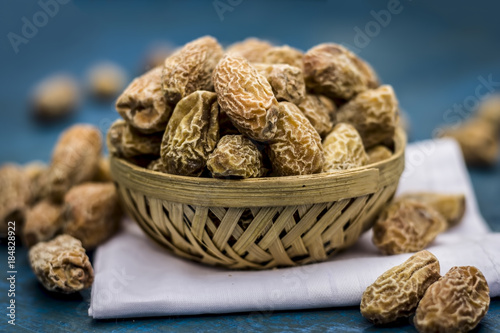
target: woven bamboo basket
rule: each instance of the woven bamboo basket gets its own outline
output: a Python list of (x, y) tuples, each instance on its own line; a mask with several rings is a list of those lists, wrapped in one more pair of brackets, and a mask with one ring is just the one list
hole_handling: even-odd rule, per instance
[(127, 212), (151, 238), (178, 256), (208, 264), (227, 267), (233, 269), (266, 269), (275, 267), (292, 266), (322, 261), (354, 243), (364, 231), (370, 228), (380, 210), (394, 195), (404, 166), (404, 151), (406, 144), (406, 137), (402, 129), (397, 129), (395, 139), (395, 153), (390, 159), (370, 165), (341, 172), (299, 176), (230, 180), (178, 176), (151, 171), (134, 165), (120, 158), (111, 158), (111, 170), (121, 198)]

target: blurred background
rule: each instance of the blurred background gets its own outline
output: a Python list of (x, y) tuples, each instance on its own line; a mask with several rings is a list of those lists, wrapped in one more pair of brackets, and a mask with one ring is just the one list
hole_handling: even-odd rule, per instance
[[(203, 35), (212, 35), (225, 45), (253, 36), (305, 50), (321, 42), (335, 42), (345, 45), (373, 65), (384, 82), (394, 86), (402, 108), (407, 112), (411, 126), (410, 141), (432, 138), (436, 127), (457, 123), (467, 118), (483, 95), (500, 89), (500, 39), (499, 2), (482, 0), (470, 2), (419, 0), (350, 1), (302, 0), (271, 1), (259, 0), (153, 1), (9, 0), (0, 3), (1, 62), (0, 89), (0, 164), (9, 161), (23, 163), (33, 160), (48, 161), (54, 144), (61, 131), (73, 123), (87, 122), (97, 125), (104, 134), (109, 126), (119, 116), (114, 109), (114, 99), (98, 100), (89, 97), (87, 75), (92, 66), (103, 61), (111, 61), (126, 70), (127, 82), (147, 69), (152, 53), (174, 48)], [(32, 116), (30, 96), (36, 84), (50, 75), (63, 72), (73, 76), (81, 86), (82, 98), (76, 111), (60, 120), (41, 122)], [(496, 167), (470, 170), (482, 213), (489, 223), (500, 220), (500, 211), (497, 207), (500, 197), (500, 165)]]

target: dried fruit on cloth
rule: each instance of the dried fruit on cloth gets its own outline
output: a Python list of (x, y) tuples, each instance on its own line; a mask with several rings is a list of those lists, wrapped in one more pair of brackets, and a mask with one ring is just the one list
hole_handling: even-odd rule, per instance
[(436, 256), (425, 250), (415, 254), (403, 263), (390, 269), (384, 273), (371, 285), (367, 288), (363, 294), (360, 307), (361, 313), (364, 317), (377, 324), (385, 324), (397, 320), (398, 318), (410, 316), (416, 308), (419, 301), (429, 287), (440, 278), (440, 266)]
[(452, 227), (460, 223), (464, 215), (466, 206), (465, 194), (450, 194), (427, 192), (416, 192), (414, 193), (406, 193), (400, 196), (399, 199), (408, 200), (414, 200), (429, 205), (443, 216), (446, 220), (448, 224), (448, 227)]
[(384, 209), (373, 227), (373, 243), (383, 254), (396, 254), (407, 253), (421, 250), (428, 246), (435, 238), (438, 234), (444, 231), (447, 227), (447, 223), (443, 216), (428, 205), (411, 200), (401, 199), (390, 204)]

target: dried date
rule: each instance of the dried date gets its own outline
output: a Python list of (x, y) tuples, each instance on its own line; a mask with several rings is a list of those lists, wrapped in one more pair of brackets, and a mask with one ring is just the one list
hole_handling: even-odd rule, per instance
[(336, 109), (334, 102), (325, 96), (321, 95), (307, 94), (302, 102), (298, 105), (300, 109), (303, 113), (320, 135), (321, 137), (325, 137), (333, 129), (333, 125), (335, 121), (336, 117), (335, 113)]
[(183, 98), (198, 90), (205, 90), (209, 91), (213, 90), (212, 73), (215, 67), (223, 54), (223, 50), (215, 38), (209, 36), (205, 36), (188, 43), (166, 59), (164, 64), (162, 78), (162, 85), (167, 101), (171, 104), (175, 104)]
[(161, 78), (162, 74), (162, 67), (156, 67), (139, 77), (135, 78), (118, 98), (116, 102), (116, 108), (121, 117), (140, 132), (148, 134), (163, 131), (170, 117), (172, 110), (171, 106), (167, 102), (164, 93), (161, 88), (162, 82)]
[(392, 141), (398, 122), (399, 109), (398, 102), (392, 87), (388, 85), (384, 85), (376, 89), (368, 90), (361, 93), (339, 109), (337, 113), (337, 120), (340, 122), (347, 122), (352, 124), (358, 131), (363, 139), (364, 144), (367, 149), (379, 144), (387, 143)]
[(322, 171), (324, 161), (323, 150), (321, 143), (321, 139), (318, 133), (296, 105), (288, 102), (279, 102), (279, 109), (278, 120), (276, 124), (277, 129), (275, 138), (271, 140), (268, 146), (268, 154), (272, 164), (273, 172), (280, 176), (300, 175), (318, 173)]
[(287, 101), (296, 104), (300, 104), (304, 99), (306, 94), (305, 85), (302, 72), (299, 68), (284, 64), (265, 64), (260, 63), (251, 65), (267, 79), (272, 88), (274, 95), (278, 101)]
[(402, 199), (396, 201), (389, 205), (384, 209), (373, 227), (373, 243), (382, 253), (391, 255), (394, 254), (407, 253), (421, 250), (428, 246), (435, 238), (438, 234), (442, 232), (448, 227), (444, 217), (428, 205), (411, 200)]
[(304, 75), (307, 87), (317, 93), (323, 94), (331, 98), (337, 98), (347, 100), (359, 93), (378, 86), (378, 80), (376, 75), (372, 68), (365, 62), (344, 47), (337, 44), (328, 43), (318, 45), (307, 51), (303, 58), (304, 68)]
[(261, 177), (265, 172), (262, 161), (262, 155), (257, 146), (250, 140), (242, 135), (226, 135), (220, 139), (215, 150), (210, 154), (207, 162), (207, 166), (213, 177), (220, 178), (230, 177), (245, 178)]
[(248, 63), (248, 61), (241, 57), (226, 55), (219, 63), (214, 72), (214, 85), (218, 102), (221, 108), (227, 115), (235, 126), (240, 132), (257, 141), (267, 141), (273, 138), (276, 132), (276, 124), (278, 109), (278, 103), (273, 93), (271, 86), (264, 76)]
[(362, 166), (366, 164), (368, 160), (368, 157), (365, 151), (362, 140), (359, 134), (352, 125), (344, 123), (338, 123), (334, 128), (331, 133), (327, 135), (323, 142), (324, 160), (323, 172), (326, 172), (340, 170), (345, 170)]
[(181, 100), (175, 108), (164, 134), (161, 146), (161, 156), (163, 165), (168, 173), (189, 176), (199, 176), (202, 172), (207, 160), (209, 154), (214, 150), (219, 138), (219, 128), (218, 119), (219, 109), (217, 101), (217, 96), (215, 93), (206, 91), (196, 91)]
[(490, 302), (489, 289), (487, 282), (484, 276), (476, 267), (470, 266), (452, 267), (442, 278), (428, 288), (418, 306), (414, 320), (415, 326), (420, 333), (435, 332), (469, 332), (475, 328), (488, 311)]
[(361, 313), (364, 317), (376, 324), (384, 324), (389, 323), (403, 317), (408, 317), (413, 313), (424, 294), (432, 284), (440, 278), (440, 266), (436, 256), (425, 250), (417, 253), (412, 256), (402, 264), (394, 267), (384, 273), (371, 285), (367, 288), (363, 294), (360, 307)]

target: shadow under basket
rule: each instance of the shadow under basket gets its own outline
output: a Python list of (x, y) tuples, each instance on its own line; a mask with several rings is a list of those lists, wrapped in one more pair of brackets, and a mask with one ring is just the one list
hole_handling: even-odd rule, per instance
[(371, 165), (339, 172), (287, 177), (272, 177), (237, 180), (190, 177), (173, 175), (151, 171), (134, 165), (120, 158), (111, 158), (111, 170), (121, 198), (127, 212), (151, 238), (178, 256), (211, 265), (223, 266), (233, 269), (266, 269), (276, 267), (293, 266), (326, 260), (337, 252), (355, 243), (361, 234), (372, 226), (377, 215), (383, 207), (393, 196), (404, 168), (404, 151), (406, 144), (406, 137), (402, 129), (397, 129), (395, 137), (395, 152), (391, 158)]

